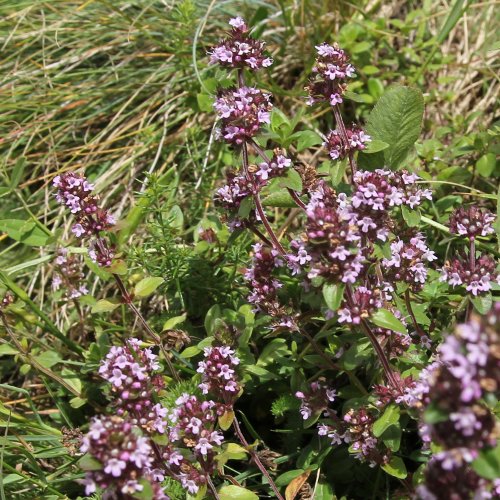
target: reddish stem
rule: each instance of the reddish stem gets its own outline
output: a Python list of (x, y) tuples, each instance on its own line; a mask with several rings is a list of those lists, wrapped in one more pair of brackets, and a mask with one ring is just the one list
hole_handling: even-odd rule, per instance
[(340, 112), (337, 106), (333, 106), (333, 111), (335, 118), (336, 123), (339, 129), (341, 137), (348, 152), (348, 158), (352, 173), (352, 177), (351, 181), (353, 182), (354, 176), (357, 170), (357, 168), (353, 153), (350, 147), (349, 141), (344, 123)]
[(236, 417), (235, 417), (233, 421), (233, 426), (235, 431), (238, 438), (251, 455), (255, 463), (259, 469), (266, 478), (270, 486), (276, 495), (279, 500), (284, 500), (272, 478), (255, 451), (248, 443), (245, 438), (242, 432)]

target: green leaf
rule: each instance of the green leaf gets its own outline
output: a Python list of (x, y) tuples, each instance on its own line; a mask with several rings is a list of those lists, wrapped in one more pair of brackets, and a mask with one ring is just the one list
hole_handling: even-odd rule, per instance
[(23, 176), (26, 164), (26, 157), (19, 157), (16, 162), (11, 174), (10, 184), (10, 188), (13, 189), (17, 188)]
[(44, 246), (52, 235), (51, 235), (49, 230), (45, 231), (40, 228), (35, 222), (31, 221), (16, 219), (4, 219), (0, 221), (0, 231), (7, 233), (9, 237), (26, 245), (31, 246)]
[(407, 470), (405, 465), (403, 461), (400, 457), (393, 456), (390, 461), (390, 462), (382, 466), (382, 469), (390, 475), (399, 479), (403, 479), (407, 477)]
[(208, 94), (201, 93), (197, 94), (197, 100), (199, 109), (203, 112), (204, 112), (208, 113), (213, 111), (213, 97)]
[(355, 102), (360, 103), (365, 103), (366, 101), (365, 97), (352, 91), (347, 91), (344, 93), (344, 97)]
[(263, 206), (275, 207), (286, 208), (292, 208), (297, 206), (295, 202), (292, 198), (287, 190), (283, 188), (283, 190), (272, 193), (265, 197), (261, 201)]
[(199, 354), (202, 350), (197, 346), (190, 346), (183, 350), (181, 354), (180, 355), (181, 357), (187, 359), (195, 356)]
[(385, 161), (388, 166), (394, 169), (401, 167), (404, 161), (420, 134), (424, 109), (423, 96), (419, 89), (402, 86), (391, 87), (380, 99), (368, 117), (366, 129), (373, 139), (387, 143), (389, 146), (383, 150)]
[(87, 400), (83, 398), (77, 397), (75, 397), (70, 400), (70, 406), (75, 409), (77, 409), (83, 406), (87, 403)]
[(297, 152), (300, 152), (315, 145), (322, 144), (323, 140), (316, 132), (309, 130), (304, 131), (296, 132), (289, 138), (294, 140), (298, 140), (296, 147)]
[(112, 262), (111, 266), (107, 267), (106, 271), (111, 273), (114, 274), (123, 275), (127, 274), (127, 265), (125, 261), (120, 259), (117, 259)]
[(485, 449), (481, 450), (477, 459), (472, 462), (472, 468), (482, 477), (492, 480), (498, 479), (500, 476), (500, 443), (495, 448)]
[(289, 188), (295, 191), (300, 193), (303, 187), (302, 184), (302, 180), (300, 175), (295, 169), (291, 168), (287, 170), (286, 176), (285, 176), (280, 179), (280, 187), (285, 188)]
[(399, 422), (397, 425), (391, 425), (381, 434), (380, 438), (385, 445), (394, 452), (398, 451), (400, 447), (402, 432)]
[(168, 330), (170, 330), (174, 328), (178, 325), (182, 323), (186, 320), (187, 315), (186, 313), (182, 314), (182, 315), (170, 318), (164, 323), (162, 329), (163, 331)]
[(389, 144), (383, 141), (375, 139), (373, 139), (368, 143), (367, 147), (362, 151), (367, 154), (372, 154), (377, 152), (382, 151), (388, 148)]
[(387, 428), (398, 423), (400, 415), (400, 409), (395, 405), (390, 404), (385, 410), (381, 417), (376, 420), (373, 425), (373, 433), (376, 437), (380, 437), (384, 432)]
[(275, 107), (274, 107), (271, 114), (271, 130), (274, 132), (278, 132), (282, 125), (286, 125), (289, 130), (290, 126), (290, 123), (288, 118), (282, 111)]
[(143, 478), (144, 479), (140, 479), (139, 483), (142, 487), (141, 491), (137, 491), (133, 494), (133, 498), (139, 500), (152, 500), (154, 497), (154, 492), (151, 484), (148, 480)]
[(380, 309), (372, 316), (371, 320), (374, 324), (380, 327), (392, 330), (393, 331), (404, 334), (408, 332), (404, 324), (398, 319), (389, 311), (386, 309)]
[(141, 298), (146, 297), (152, 294), (164, 281), (164, 279), (160, 277), (146, 277), (139, 281), (136, 285), (134, 289), (134, 295)]
[(229, 429), (233, 423), (235, 416), (235, 415), (234, 411), (225, 411), (225, 413), (218, 417), (218, 421), (219, 425), (223, 431), (225, 431)]
[(493, 172), (496, 166), (496, 155), (493, 153), (487, 153), (478, 160), (476, 164), (476, 169), (479, 174), (484, 177), (489, 177)]
[(56, 351), (45, 351), (39, 355), (35, 356), (35, 360), (39, 362), (43, 366), (46, 368), (50, 368), (55, 365), (63, 361), (62, 359)]
[(92, 306), (91, 312), (94, 313), (110, 312), (117, 308), (120, 304), (121, 303), (116, 300), (104, 299), (102, 299), (98, 301)]
[(344, 285), (332, 284), (325, 284), (322, 290), (323, 296), (327, 305), (330, 310), (334, 312), (338, 310), (342, 301), (345, 287)]
[(493, 302), (492, 293), (487, 293), (487, 294), (474, 297), (471, 298), (474, 307), (478, 313), (483, 315), (489, 312), (492, 306)]
[(421, 215), (419, 210), (412, 210), (407, 207), (408, 206), (403, 205), (402, 208), (402, 212), (403, 218), (410, 228), (411, 227), (417, 227), (419, 224), (421, 219)]
[(102, 468), (102, 464), (97, 460), (90, 455), (86, 454), (77, 461), (78, 465), (82, 470), (87, 471), (94, 471), (101, 470)]
[(258, 500), (258, 496), (251, 491), (245, 488), (239, 486), (233, 485), (229, 485), (227, 486), (223, 486), (219, 491), (219, 498), (222, 500)]
[(81, 393), (82, 387), (82, 383), (78, 375), (70, 369), (64, 368), (61, 373), (61, 374), (63, 378), (67, 384), (74, 388), (77, 393)]
[(244, 219), (248, 217), (250, 213), (253, 206), (253, 200), (251, 196), (249, 196), (240, 201), (240, 205), (238, 211), (238, 215), (239, 217)]
[(347, 165), (347, 161), (343, 160), (345, 161), (334, 162), (330, 168), (330, 178), (333, 186), (337, 186), (342, 180), (346, 170)]
[(9, 344), (5, 343), (5, 344), (0, 345), (0, 356), (5, 355), (15, 355), (19, 353), (18, 349), (17, 349)]
[(296, 470), (291, 470), (284, 473), (277, 477), (275, 482), (278, 487), (279, 485), (279, 487), (288, 485), (291, 481), (305, 472), (304, 469), (294, 469)]

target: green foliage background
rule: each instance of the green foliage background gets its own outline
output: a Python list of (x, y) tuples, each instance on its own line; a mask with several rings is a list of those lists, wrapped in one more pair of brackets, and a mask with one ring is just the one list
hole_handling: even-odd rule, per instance
[[(315, 43), (336, 41), (351, 55), (359, 75), (344, 108), (347, 120), (363, 120), (391, 85), (398, 83), (422, 90), (426, 107), (422, 132), (408, 160), (433, 181), (436, 194), (430, 229), (441, 242), (441, 258), (449, 251), (443, 228), (452, 207), (474, 198), (496, 201), (500, 168), (496, 161), (499, 129), (494, 120), (500, 80), (497, 74), (499, 47), (493, 35), (498, 27), (494, 2), (379, 1), (303, 0), (224, 2), (197, 0), (76, 1), (6, 0), (0, 1), (0, 290), (12, 289), (19, 298), (11, 312), (24, 355), (1, 332), (0, 439), (0, 498), (76, 498), (81, 491), (75, 480), (81, 477), (74, 455), (61, 442), (61, 429), (84, 426), (93, 413), (103, 410), (100, 384), (94, 373), (107, 344), (136, 333), (136, 326), (122, 306), (101, 314), (95, 302), (116, 295), (108, 275), (86, 260), (90, 295), (82, 301), (87, 322), (79, 328), (77, 310), (50, 289), (54, 249), (70, 240), (70, 221), (53, 201), (50, 184), (55, 174), (82, 168), (95, 184), (102, 201), (120, 221), (114, 237), (128, 268), (126, 278), (132, 287), (145, 275), (165, 278), (153, 297), (142, 300), (141, 309), (157, 330), (181, 324), (196, 344), (226, 321), (247, 335), (257, 326), (246, 302), (241, 270), (247, 262), (250, 236), (231, 236), (222, 226), (210, 199), (225, 170), (234, 160), (229, 150), (214, 141), (211, 97), (217, 85), (226, 84), (223, 73), (207, 65), (206, 50), (219, 39), (229, 17), (242, 12), (265, 40), (276, 62), (268, 75), (259, 75), (259, 85), (275, 94), (275, 106), (294, 119), (292, 130), (283, 131), (283, 142), (295, 130), (325, 131), (332, 120), (322, 111), (306, 112), (302, 90), (312, 63)], [(247, 394), (241, 408), (255, 427), (254, 435), (292, 455), (300, 436), (273, 432), (295, 403), (283, 381), (295, 375), (289, 349), (280, 338), (256, 347), (258, 360), (253, 369), (258, 379), (247, 380)], [(312, 161), (318, 145), (311, 136), (301, 146), (303, 162)], [(199, 239), (200, 230), (214, 229), (218, 240), (213, 246)], [(364, 159), (369, 161), (396, 161), (387, 149)], [(384, 141), (384, 130), (372, 131), (377, 140)]]

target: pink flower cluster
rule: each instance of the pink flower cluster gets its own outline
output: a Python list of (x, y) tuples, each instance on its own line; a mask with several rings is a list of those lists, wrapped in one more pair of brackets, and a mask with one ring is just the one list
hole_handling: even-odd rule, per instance
[(356, 289), (355, 289), (350, 300), (344, 300), (338, 312), (338, 319), (339, 323), (346, 323), (358, 325), (364, 320), (369, 319), (379, 308), (383, 307), (383, 299), (379, 290), (371, 290), (364, 286), (360, 286)]
[(266, 162), (261, 162), (259, 165), (259, 170), (257, 170), (256, 174), (260, 179), (262, 181), (266, 181), (271, 178), (283, 175), (286, 171), (286, 168), (292, 167), (292, 161), (288, 158), (282, 154), (282, 152), (278, 149), (274, 154), (270, 161)]
[(491, 283), (494, 282), (500, 283), (500, 275), (496, 270), (496, 263), (494, 259), (491, 255), (483, 253), (472, 265), (470, 258), (460, 252), (457, 256), (446, 262), (441, 271), (440, 281), (446, 282), (453, 287), (460, 286), (464, 286), (466, 290), (475, 296), (487, 293), (491, 290)]
[(89, 250), (89, 256), (101, 266), (107, 266), (111, 265), (114, 255), (114, 251), (100, 235), (101, 231), (108, 231), (116, 222), (113, 216), (109, 214), (107, 210), (99, 207), (97, 197), (91, 193), (95, 187), (88, 182), (84, 176), (72, 172), (68, 172), (60, 176), (56, 176), (53, 181), (53, 185), (57, 188), (56, 198), (59, 203), (69, 208), (71, 212), (76, 217), (76, 223), (72, 226), (72, 231), (77, 238), (92, 238)]
[(227, 38), (223, 40), (216, 46), (211, 49), (208, 53), (210, 57), (210, 63), (233, 69), (238, 68), (247, 68), (251, 70), (256, 70), (271, 66), (273, 62), (271, 58), (265, 55), (265, 42), (252, 38), (249, 34), (249, 30), (244, 20), (240, 16), (230, 20), (229, 23), (232, 29)]
[(461, 324), (457, 327), (454, 334), (447, 337), (439, 349), (439, 362), (435, 364), (426, 379), (426, 388), (422, 390), (423, 418), (429, 410), (441, 417), (426, 423), (423, 439), (432, 440), (444, 450), (435, 455), (428, 464), (425, 473), (425, 486), (421, 488), (424, 498), (431, 498), (431, 494), (449, 498), (492, 498), (485, 495), (499, 486), (480, 478), (469, 466), (482, 449), (495, 446), (498, 438), (496, 419), (491, 410), (485, 402), (490, 398), (498, 399), (500, 395), (500, 303), (496, 303), (492, 311), (482, 319), (474, 315), (468, 323)]
[(427, 264), (437, 259), (435, 252), (429, 249), (426, 243), (425, 238), (422, 233), (416, 233), (406, 242), (398, 237), (390, 244), (391, 253), (391, 257), (382, 259), (382, 263), (385, 279), (393, 283), (398, 282), (404, 282), (410, 285), (413, 291), (418, 291), (422, 289), (427, 279)]
[(449, 224), (450, 230), (453, 234), (457, 234), (462, 236), (466, 236), (471, 239), (474, 239), (479, 236), (483, 236), (484, 237), (494, 233), (494, 229), (491, 224), (495, 221), (495, 216), (490, 212), (475, 206), (472, 206), (468, 208), (460, 207), (456, 210), (455, 210), (450, 218)]
[(358, 126), (353, 124), (350, 128), (346, 128), (346, 134), (348, 142), (347, 145), (338, 130), (333, 130), (329, 132), (323, 145), (327, 150), (330, 156), (334, 160), (341, 160), (348, 156), (350, 151), (360, 150), (364, 150), (369, 142), (371, 142), (371, 137), (367, 134)]
[(249, 283), (250, 288), (252, 291), (248, 297), (248, 301), (256, 306), (256, 310), (264, 311), (271, 315), (280, 315), (281, 311), (281, 307), (277, 297), (278, 290), (282, 287), (282, 283), (272, 276), (274, 270), (284, 265), (283, 261), (276, 250), (265, 247), (259, 242), (253, 246), (253, 253), (251, 266), (245, 270), (245, 278)]
[(160, 403), (154, 404), (153, 393), (163, 386), (162, 377), (153, 373), (159, 370), (158, 356), (154, 354), (150, 348), (141, 348), (139, 339), (132, 338), (127, 340), (124, 347), (113, 346), (101, 364), (99, 371), (100, 376), (111, 384), (111, 389), (115, 396), (115, 404), (118, 415), (128, 414), (132, 423), (137, 424), (149, 432), (165, 433), (166, 425), (165, 419), (167, 412)]
[(214, 347), (206, 347), (204, 350), (204, 360), (199, 362), (197, 372), (202, 374), (202, 382), (199, 386), (204, 394), (211, 394), (215, 397), (216, 401), (222, 402), (228, 410), (232, 408), (240, 390), (236, 369), (240, 362), (239, 358), (235, 355), (235, 351), (227, 346), (216, 346)]
[(315, 191), (310, 193), (310, 200), (306, 208), (307, 220), (305, 234), (292, 245), (298, 249), (297, 257), (293, 262), (302, 266), (309, 265), (308, 279), (312, 279), (318, 276), (322, 276), (330, 282), (354, 283), (363, 268), (363, 259), (360, 243), (361, 238), (359, 233), (345, 215), (343, 210), (334, 191), (324, 183), (320, 182)]
[(168, 499), (159, 486), (155, 484), (150, 474), (150, 469), (153, 465), (152, 454), (152, 445), (149, 439), (134, 432), (133, 425), (119, 416), (108, 417), (96, 418), (91, 422), (89, 430), (82, 440), (81, 452), (89, 454), (102, 467), (87, 472), (84, 481), (86, 495), (90, 495), (96, 492), (97, 488), (101, 488), (105, 490), (104, 498), (114, 498), (114, 492), (118, 492), (124, 498), (131, 498), (144, 489), (143, 481), (149, 482), (155, 494), (155, 499)]
[(313, 74), (306, 89), (309, 94), (308, 104), (313, 104), (317, 102), (325, 101), (334, 106), (342, 102), (342, 95), (344, 94), (346, 86), (346, 80), (355, 76), (355, 69), (350, 63), (347, 54), (336, 44), (330, 45), (325, 42), (320, 45), (316, 46), (317, 56), (315, 63), (312, 69)]
[[(170, 443), (173, 448), (169, 449), (166, 456), (170, 471), (174, 473), (179, 481), (191, 494), (195, 494), (206, 481), (204, 474), (211, 474), (216, 468), (215, 458), (216, 452), (223, 442), (224, 438), (222, 434), (215, 429), (218, 417), (221, 410), (213, 400), (201, 401), (195, 396), (184, 393), (175, 401), (176, 407), (168, 416), (170, 422), (170, 426), (168, 435)], [(182, 467), (183, 462), (193, 465), (194, 461), (202, 464), (203, 474), (199, 473), (195, 467)], [(185, 460), (183, 455), (178, 451), (182, 448), (186, 448), (193, 456), (192, 460)]]
[(270, 94), (265, 93), (256, 88), (244, 86), (236, 89), (228, 89), (220, 91), (219, 96), (214, 103), (214, 107), (221, 122), (221, 127), (218, 132), (218, 136), (229, 144), (241, 145), (242, 143), (256, 135), (260, 130), (263, 124), (270, 124), (270, 113), (272, 106), (270, 99)]
[(89, 293), (87, 286), (81, 282), (86, 277), (82, 271), (82, 262), (77, 256), (69, 253), (67, 248), (59, 248), (57, 256), (55, 260), (56, 267), (52, 279), (52, 289), (57, 290), (62, 286), (64, 289), (65, 295), (67, 299), (75, 299), (80, 297)]
[(318, 434), (329, 438), (333, 445), (339, 445), (343, 443), (347, 443), (357, 459), (363, 462), (368, 462), (371, 466), (387, 464), (390, 461), (391, 453), (373, 434), (373, 424), (377, 418), (370, 411), (363, 407), (356, 409), (350, 409), (341, 420), (332, 412), (332, 416), (335, 420), (333, 424), (322, 423), (318, 425)]
[(309, 390), (305, 393), (301, 391), (296, 391), (295, 396), (301, 400), (300, 412), (304, 420), (306, 420), (313, 416), (318, 416), (328, 407), (329, 403), (334, 401), (337, 394), (335, 390), (327, 387), (324, 382), (324, 378), (311, 383)]

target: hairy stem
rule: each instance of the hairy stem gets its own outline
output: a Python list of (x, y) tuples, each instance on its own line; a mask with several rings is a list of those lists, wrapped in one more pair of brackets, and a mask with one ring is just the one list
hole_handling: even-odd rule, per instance
[(170, 372), (176, 381), (180, 382), (181, 380), (171, 360), (168, 352), (163, 345), (160, 337), (150, 326), (145, 319), (142, 314), (132, 301), (131, 297), (123, 281), (119, 275), (113, 274), (115, 280), (125, 303), (133, 313), (137, 319), (154, 342), (160, 349), (166, 361)]
[[(372, 344), (382, 366), (388, 381), (396, 390), (401, 390), (400, 384), (391, 367), (388, 359), (385, 353), (368, 323), (365, 319), (361, 319), (360, 325)], [(348, 302), (350, 307), (355, 307), (356, 305), (353, 298), (351, 287), (347, 285), (346, 289)]]
[(279, 500), (284, 500), (272, 478), (255, 451), (248, 443), (245, 438), (242, 432), (236, 417), (235, 417), (233, 421), (233, 426), (236, 434), (238, 438), (243, 445), (248, 451), (251, 455), (255, 463), (259, 469), (266, 478), (270, 486)]
[(411, 317), (413, 325), (418, 335), (421, 337), (425, 335), (425, 333), (420, 326), (417, 321), (414, 312), (412, 308), (410, 297), (410, 292), (408, 288), (405, 292), (405, 301), (406, 307)]
[(207, 473), (207, 483), (210, 490), (215, 499), (219, 500), (220, 498), (216, 489), (209, 475)]
[[(476, 262), (476, 258), (475, 260), (476, 255), (475, 240), (476, 239), (472, 238), (470, 240), (470, 256), (469, 254), (470, 262), (470, 270), (472, 274), (475, 272)], [(469, 295), (469, 298), (466, 313), (465, 321), (469, 321), (471, 315), (473, 310), (473, 304), (471, 299)]]
[(345, 146), (348, 151), (348, 158), (352, 173), (351, 182), (353, 182), (353, 178), (357, 170), (356, 162), (352, 151), (350, 147), (349, 141), (344, 123), (340, 112), (337, 106), (333, 106), (333, 111), (335, 118), (336, 124), (337, 124), (343, 141)]

